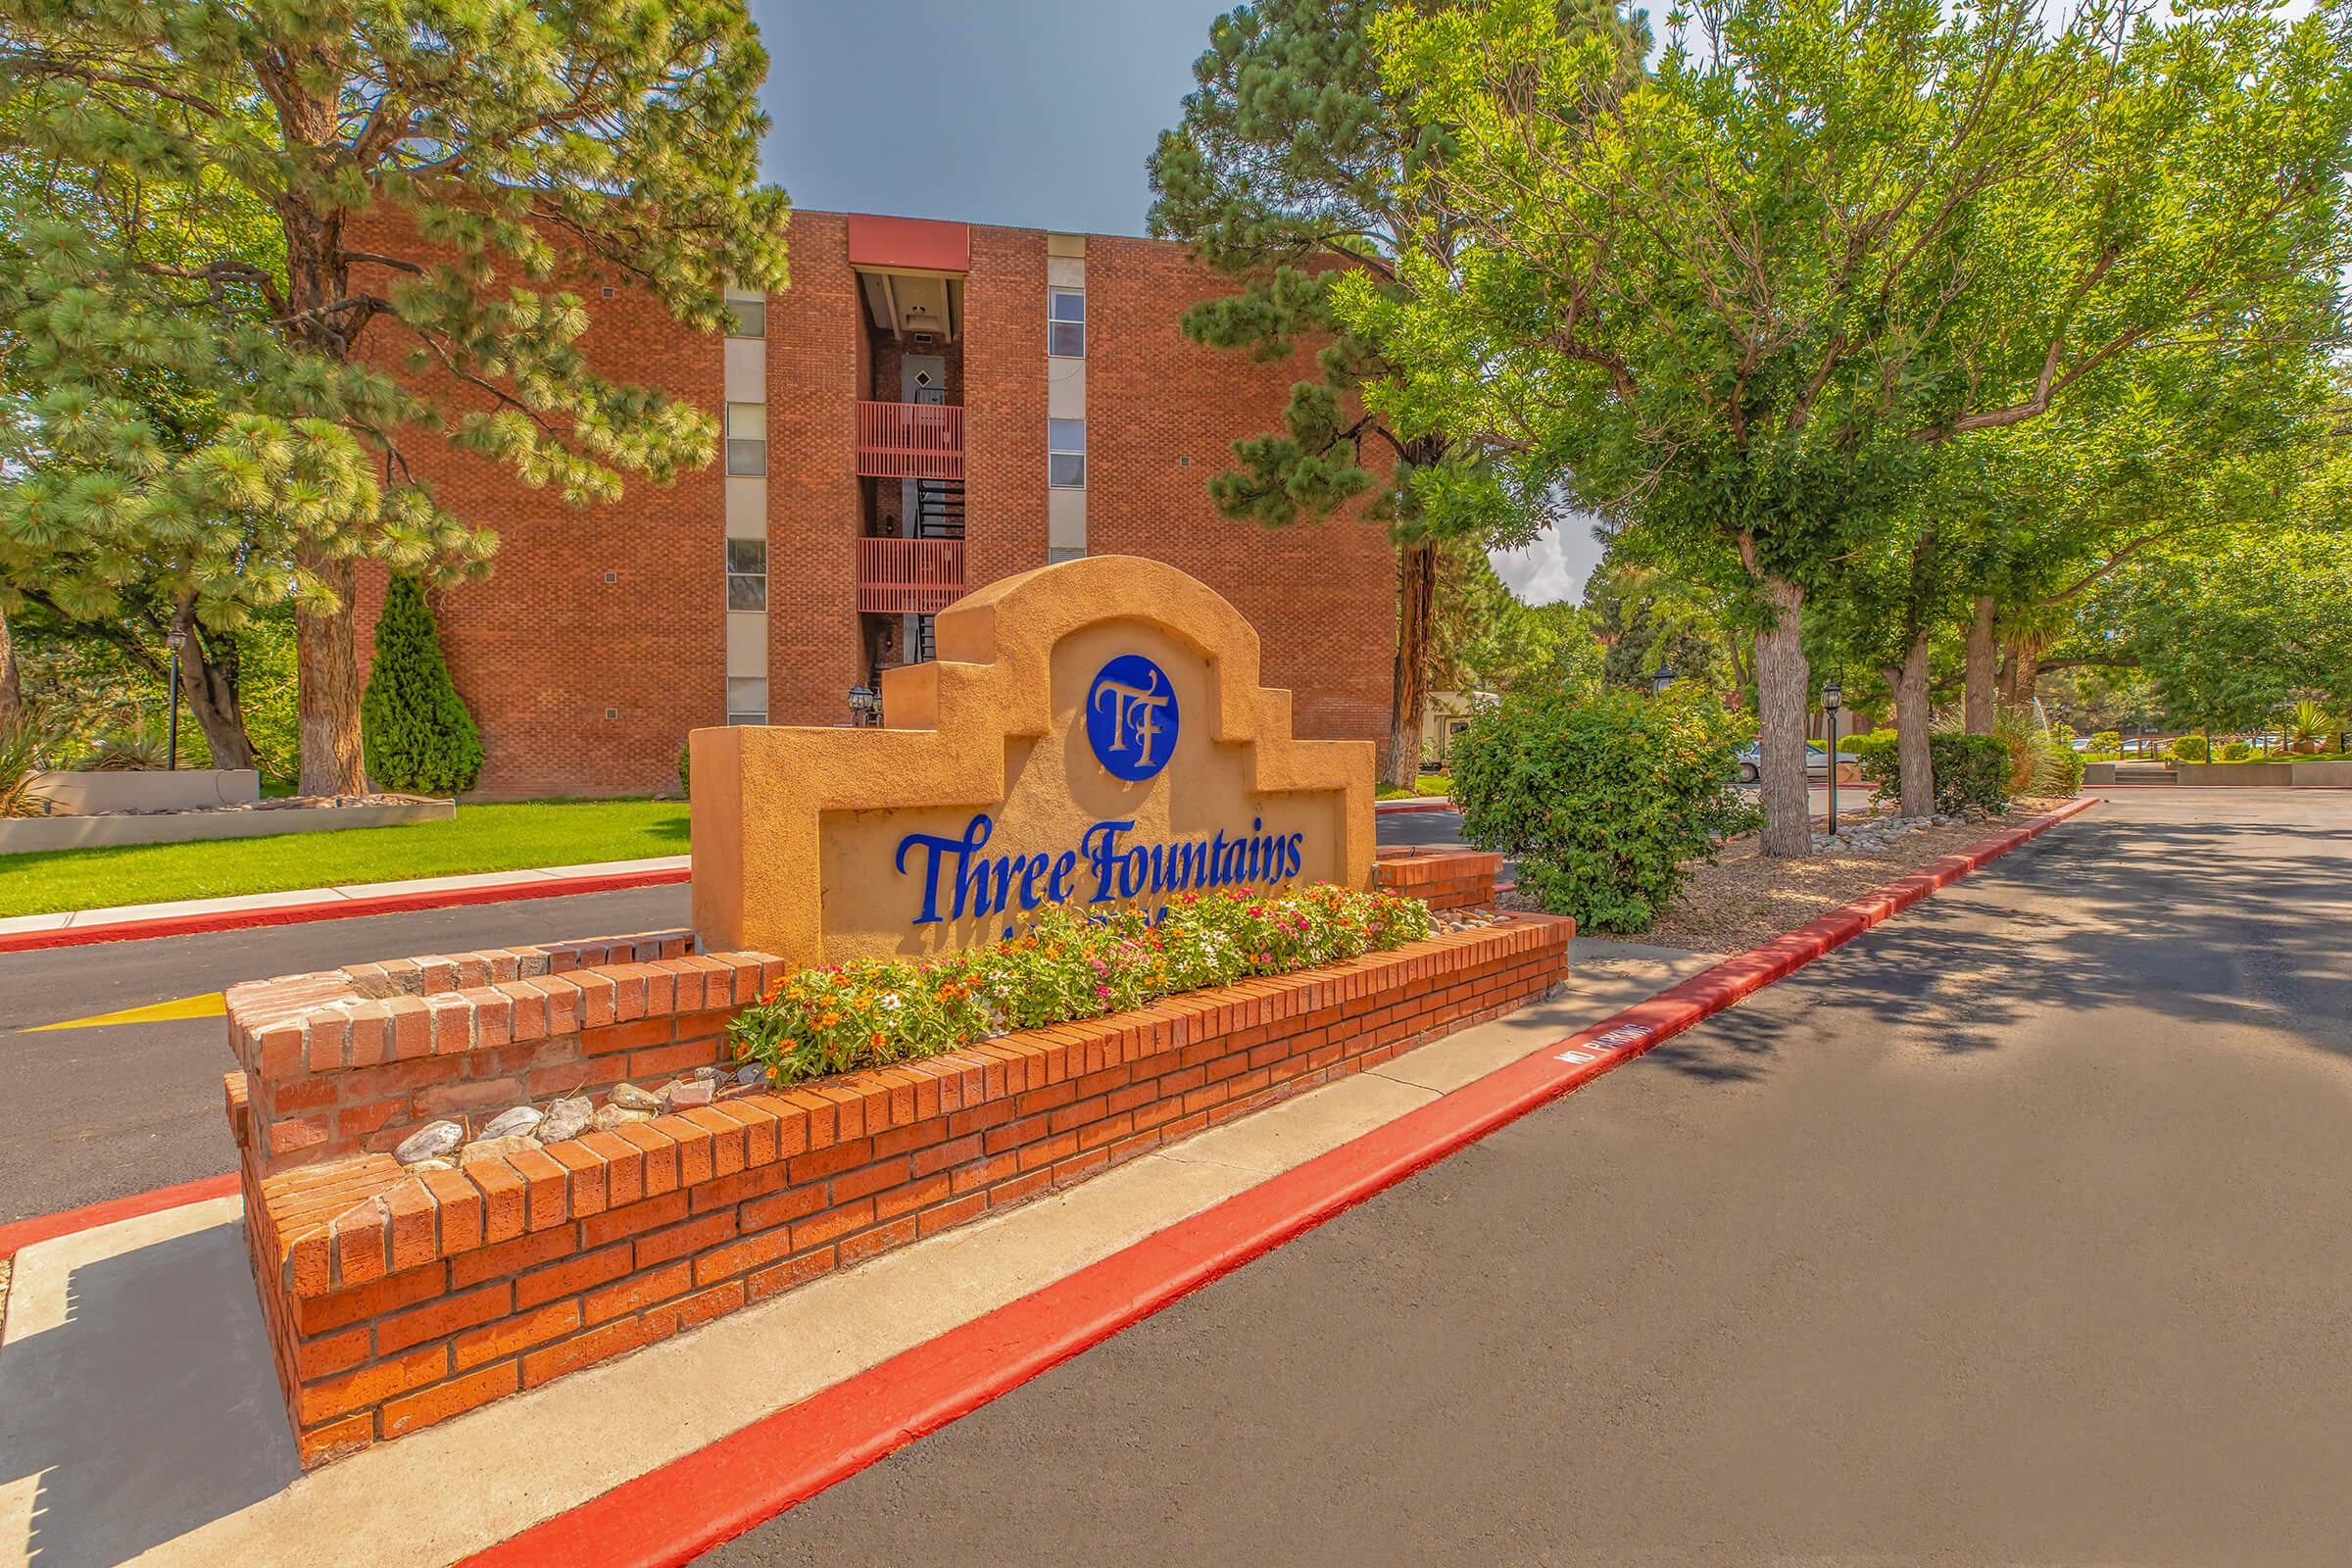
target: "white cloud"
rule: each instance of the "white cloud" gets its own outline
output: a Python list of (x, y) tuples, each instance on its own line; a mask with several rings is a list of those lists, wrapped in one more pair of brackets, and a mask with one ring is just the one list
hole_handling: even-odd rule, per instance
[(1536, 605), (1564, 601), (1580, 603), (1586, 581), (1604, 552), (1588, 516), (1579, 514), (1546, 530), (1527, 547), (1507, 552), (1490, 552), (1490, 559), (1496, 572), (1525, 603)]

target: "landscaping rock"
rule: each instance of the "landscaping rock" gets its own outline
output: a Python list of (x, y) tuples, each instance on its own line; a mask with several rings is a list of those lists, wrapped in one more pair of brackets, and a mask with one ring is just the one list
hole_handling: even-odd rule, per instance
[(615, 1086), (609, 1095), (609, 1104), (625, 1109), (652, 1112), (661, 1110), (662, 1102), (659, 1095), (626, 1081)]
[(459, 1163), (463, 1166), (499, 1159), (511, 1154), (540, 1149), (538, 1142), (528, 1136), (512, 1135), (478, 1140), (465, 1146), (459, 1156)]
[(715, 1097), (715, 1080), (709, 1078), (678, 1079), (665, 1087), (662, 1097), (665, 1109), (674, 1110), (710, 1104)]
[(423, 1160), (438, 1158), (458, 1150), (466, 1142), (466, 1131), (459, 1122), (440, 1120), (428, 1124), (413, 1133), (395, 1148), (395, 1159), (403, 1166), (410, 1166)]
[(530, 1105), (520, 1105), (504, 1112), (494, 1118), (482, 1128), (479, 1136), (483, 1139), (501, 1139), (509, 1137), (532, 1135), (544, 1119), (544, 1113)]
[(752, 1062), (742, 1066), (735, 1074), (735, 1082), (741, 1085), (764, 1084), (768, 1077), (768, 1069), (763, 1063)]
[(694, 1079), (708, 1081), (716, 1084), (724, 1082), (730, 1076), (724, 1068), (714, 1065), (697, 1066), (689, 1076)]
[(541, 1144), (552, 1144), (576, 1138), (592, 1126), (596, 1108), (592, 1101), (584, 1097), (558, 1099), (551, 1103), (535, 1134)]
[(593, 1129), (599, 1131), (611, 1131), (625, 1124), (650, 1120), (653, 1113), (647, 1110), (635, 1109), (612, 1103), (609, 1103), (597, 1110), (592, 1120)]
[(447, 1158), (434, 1157), (416, 1160), (404, 1166), (404, 1172), (412, 1174), (419, 1174), (430, 1171), (451, 1171), (458, 1168), (456, 1162)]

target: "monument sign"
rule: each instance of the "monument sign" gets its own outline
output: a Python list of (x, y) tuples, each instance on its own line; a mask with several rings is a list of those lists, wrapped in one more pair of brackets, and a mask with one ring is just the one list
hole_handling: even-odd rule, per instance
[(874, 954), (922, 955), (999, 939), (1046, 905), (1156, 909), (1189, 891), (1319, 880), (1368, 887), (1374, 858), (1372, 744), (1294, 740), (1289, 693), (1258, 686), (1258, 636), (1225, 600), (1172, 566), (1139, 558), (1095, 557), (1038, 569), (975, 591), (937, 617), (937, 661), (883, 672), (885, 729), (752, 726), (698, 730), (692, 735), (694, 919), (706, 950), (761, 950), (802, 965)]

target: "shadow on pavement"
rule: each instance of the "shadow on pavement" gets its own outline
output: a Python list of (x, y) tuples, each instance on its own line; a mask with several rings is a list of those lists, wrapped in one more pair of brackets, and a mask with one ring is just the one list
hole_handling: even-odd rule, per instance
[(26, 1555), (40, 1568), (118, 1563), (285, 1489), (299, 1472), (251, 1283), (239, 1223), (233, 1221), (73, 1267), (64, 1321), (0, 1348), (0, 1490), (37, 1478)]
[(2345, 931), (2352, 928), (2352, 863), (2340, 853), (2313, 855), (2324, 835), (2262, 822), (2173, 822), (2079, 817), (1870, 932), (1750, 1003), (1650, 1052), (1649, 1060), (1705, 1081), (1747, 1082), (1764, 1077), (1778, 1052), (1802, 1049), (1806, 1032), (1790, 1020), (1815, 1009), (1877, 1015), (1901, 1042), (1950, 1054), (1994, 1050), (2015, 1022), (2043, 1009), (2145, 1008), (2194, 1023), (2271, 1026), (2313, 1049), (2352, 1058), (2352, 973), (2341, 966)]

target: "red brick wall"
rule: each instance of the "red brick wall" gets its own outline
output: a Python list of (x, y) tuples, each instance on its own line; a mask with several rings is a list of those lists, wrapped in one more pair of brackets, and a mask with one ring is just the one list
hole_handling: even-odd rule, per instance
[(782, 724), (835, 724), (847, 719), (849, 691), (864, 679), (856, 604), (856, 540), (861, 531), (859, 491), (856, 471), (855, 416), (864, 317), (856, 278), (848, 264), (847, 220), (839, 215), (796, 215), (790, 237), (792, 283), (788, 292), (768, 297), (766, 351), (768, 413), (768, 662), (770, 722)]
[(970, 233), (972, 270), (965, 286), (966, 588), (975, 588), (1048, 564), (1046, 244), (1043, 231), (975, 226)]
[[(433, 602), (453, 678), (481, 729), (486, 759), (478, 790), (494, 796), (642, 793), (675, 787), (675, 760), (688, 729), (724, 720), (723, 494), (717, 461), (665, 486), (631, 480), (618, 502), (581, 509), (519, 482), (508, 467), (463, 453), (440, 434), (411, 431), (405, 453), (450, 512), (499, 533), (491, 577), (438, 594)], [(566, 289), (582, 298), (590, 322), (578, 345), (596, 373), (718, 408), (722, 380), (722, 338), (681, 327), (653, 296), (620, 280), (582, 275), (536, 283), (514, 273), (501, 276), (543, 290)], [(378, 363), (397, 366), (414, 345), (395, 321), (377, 319), (362, 339), (362, 350)], [(359, 652), (364, 674), (370, 657), (383, 574), (369, 570), (359, 595)], [(455, 411), (485, 407), (485, 396), (433, 372), (405, 372)], [(364, 227), (350, 243), (415, 257), (424, 248)], [(354, 286), (383, 285), (361, 266)]]
[[(246, 1151), (243, 1181), (255, 1273), (303, 1463), (312, 1466), (648, 1344), (836, 1268), (1095, 1174), (1114, 1162), (1386, 1059), (1427, 1039), (1522, 1004), (1560, 980), (1572, 922), (1529, 915), (1309, 971), (1170, 999), (1147, 1008), (1010, 1036), (944, 1055), (779, 1092), (767, 1091), (444, 1171), (405, 1175), (385, 1156), (264, 1173), (241, 1078), (231, 1077), (229, 1116)], [(569, 976), (571, 989), (622, 999), (613, 1020), (570, 1037), (580, 1050), (630, 1024), (627, 998), (652, 1013), (652, 991), (589, 968)]]
[[(1383, 529), (1348, 511), (1332, 518), (1277, 528), (1222, 517), (1207, 494), (1207, 479), (1233, 465), (1232, 441), (1277, 430), (1294, 382), (1316, 374), (1310, 344), (1285, 362), (1259, 363), (1247, 352), (1204, 348), (1184, 337), (1178, 321), (1184, 307), (1233, 287), (1173, 244), (1091, 235), (1087, 242), (1088, 553), (1140, 555), (1165, 561), (1208, 582), (1257, 627), (1264, 644), (1264, 684), (1293, 689), (1299, 737), (1386, 740), (1395, 640), (1395, 564)], [(1367, 451), (1368, 464), (1386, 472), (1383, 454)]]
[[(436, 603), (451, 667), (484, 733), (483, 795), (647, 793), (674, 787), (676, 757), (688, 729), (724, 721), (723, 465), (717, 461), (666, 487), (632, 482), (619, 503), (577, 511), (430, 435), (416, 440), (412, 458), (454, 512), (496, 528), (502, 542), (491, 580), (448, 591)], [(1236, 603), (1265, 639), (1264, 681), (1296, 691), (1298, 734), (1309, 738), (1385, 738), (1394, 620), (1393, 564), (1377, 527), (1347, 518), (1272, 531), (1218, 516), (1204, 484), (1231, 461), (1231, 441), (1275, 427), (1294, 379), (1312, 371), (1308, 353), (1275, 366), (1189, 344), (1176, 326), (1179, 310), (1227, 286), (1169, 244), (1094, 236), (1088, 240), (1089, 552), (1154, 556), (1194, 573)], [(880, 366), (867, 345), (843, 216), (800, 213), (791, 229), (793, 287), (768, 301), (768, 662), (770, 721), (831, 725), (845, 718), (847, 692), (867, 673), (855, 599), (855, 541), (861, 529), (852, 404)], [(966, 412), (967, 583), (975, 587), (1047, 562), (1046, 237), (1041, 231), (973, 226), (960, 351)], [(723, 338), (680, 329), (651, 298), (622, 286), (610, 301), (595, 278), (570, 280), (592, 317), (583, 347), (599, 371), (722, 408)], [(380, 593), (380, 576), (362, 585), (362, 664)]]

